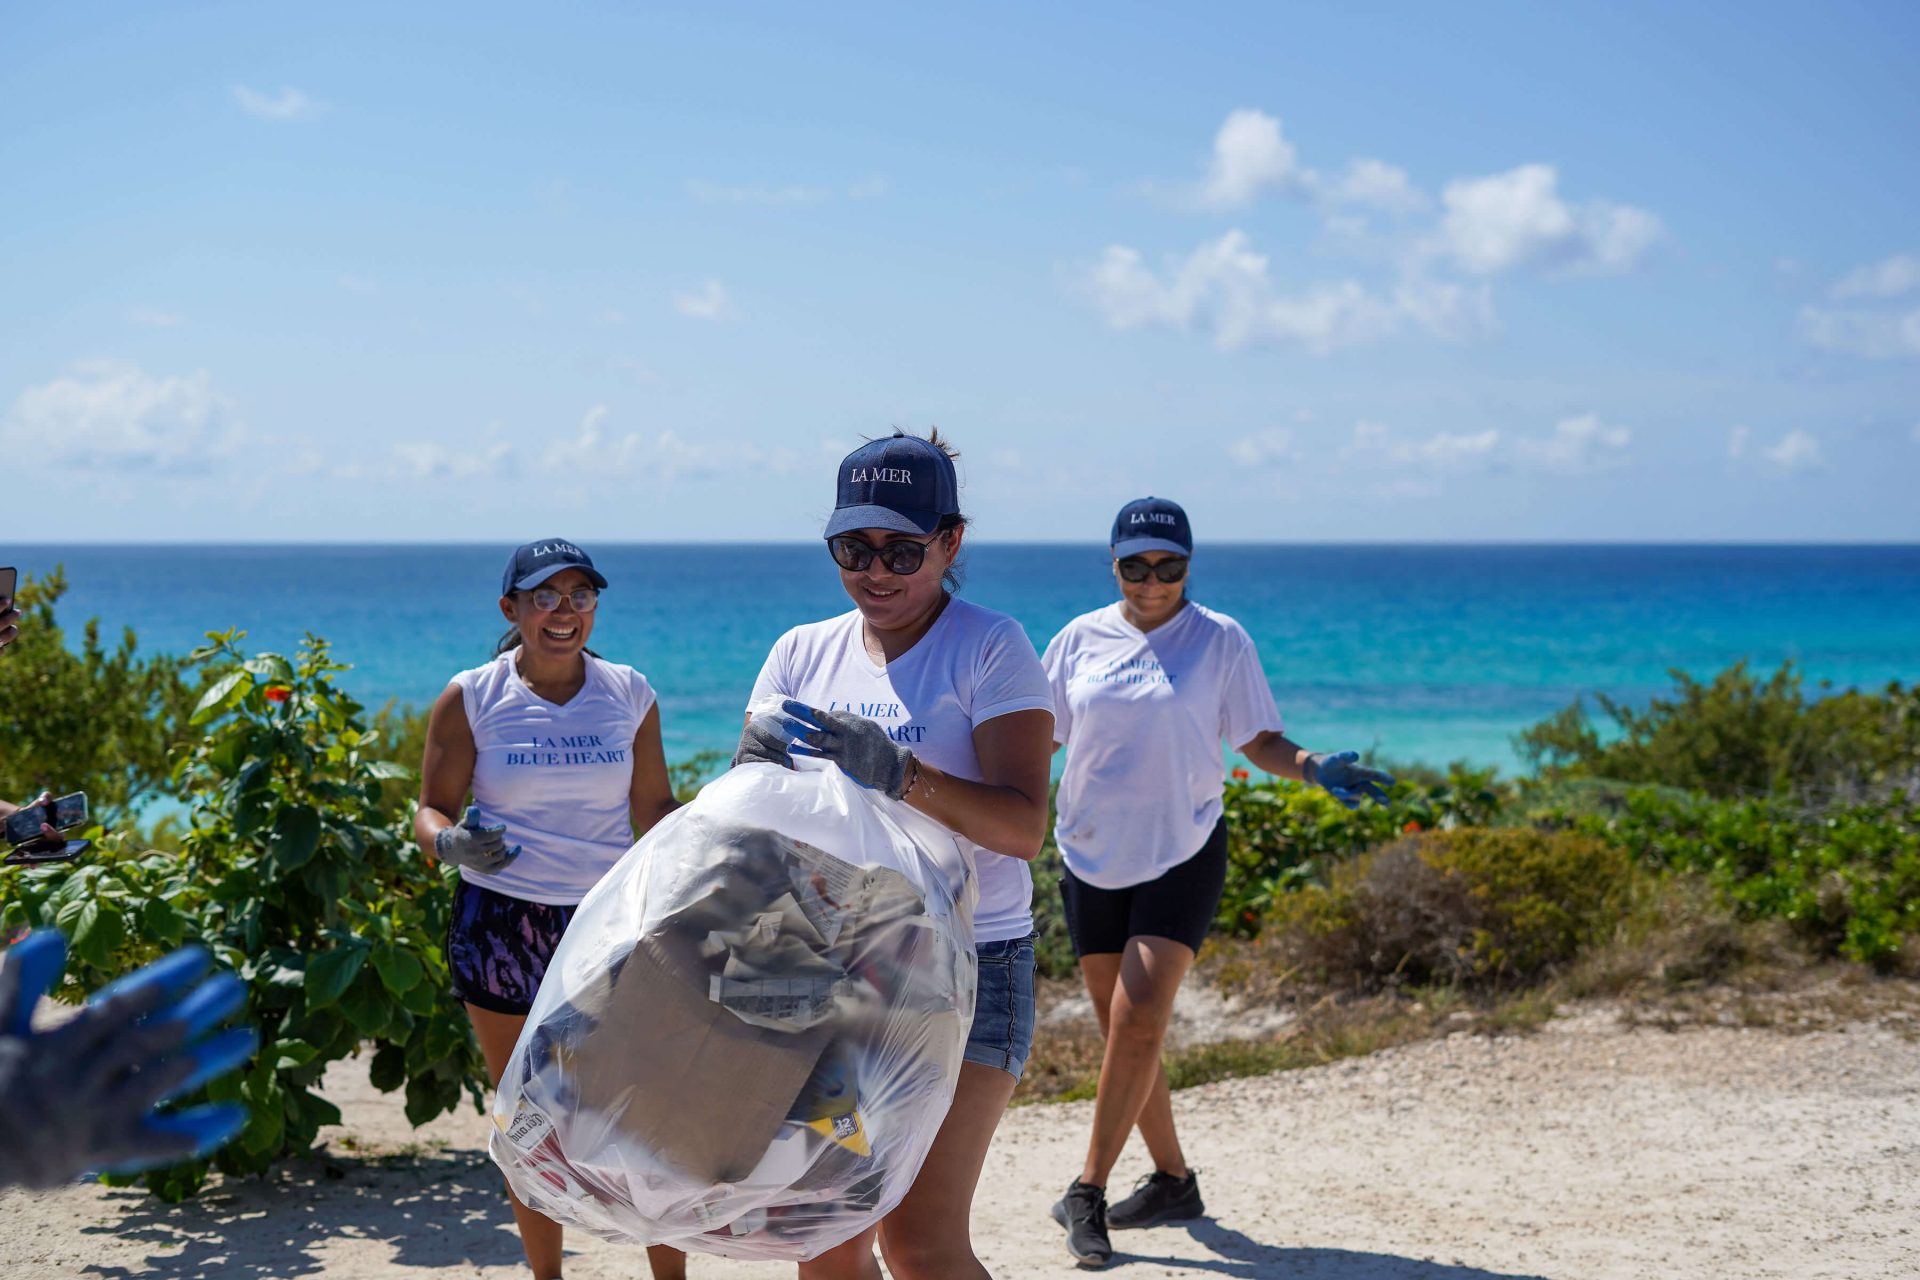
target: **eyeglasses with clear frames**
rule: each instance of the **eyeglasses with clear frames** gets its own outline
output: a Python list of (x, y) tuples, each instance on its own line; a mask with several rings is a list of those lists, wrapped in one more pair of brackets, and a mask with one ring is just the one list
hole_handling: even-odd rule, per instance
[(552, 611), (558, 608), (563, 599), (569, 602), (575, 612), (583, 614), (592, 612), (597, 608), (598, 592), (590, 588), (578, 588), (569, 593), (564, 593), (552, 588), (538, 587), (526, 592), (536, 608), (543, 611)]

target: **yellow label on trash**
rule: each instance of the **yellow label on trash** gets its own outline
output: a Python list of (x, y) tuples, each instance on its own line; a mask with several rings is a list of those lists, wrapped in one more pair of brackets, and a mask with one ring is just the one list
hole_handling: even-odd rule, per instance
[(840, 1146), (864, 1158), (873, 1154), (857, 1109), (848, 1113), (805, 1122), (807, 1127)]

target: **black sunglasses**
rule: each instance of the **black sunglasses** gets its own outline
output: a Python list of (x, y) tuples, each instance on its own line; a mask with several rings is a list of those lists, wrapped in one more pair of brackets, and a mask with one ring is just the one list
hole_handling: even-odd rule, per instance
[(1117, 561), (1117, 568), (1120, 576), (1125, 582), (1137, 584), (1145, 582), (1150, 575), (1167, 584), (1180, 582), (1187, 574), (1188, 558), (1174, 557), (1152, 564), (1139, 557), (1128, 557)]
[(863, 572), (877, 557), (889, 573), (901, 576), (911, 576), (923, 566), (927, 547), (942, 536), (937, 534), (924, 542), (905, 538), (892, 540), (877, 549), (861, 538), (850, 535), (840, 535), (827, 540), (828, 548), (836, 563), (849, 572)]

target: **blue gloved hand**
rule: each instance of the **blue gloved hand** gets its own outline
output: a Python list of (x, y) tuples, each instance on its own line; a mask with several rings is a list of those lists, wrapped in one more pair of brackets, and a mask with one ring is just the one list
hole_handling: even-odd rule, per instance
[(788, 744), (789, 751), (831, 760), (859, 785), (880, 791), (895, 800), (901, 799), (909, 781), (912, 758), (911, 749), (893, 740), (878, 722), (846, 712), (820, 710), (789, 699), (781, 705), (787, 717), (800, 723), (806, 730)]
[(440, 829), (435, 838), (435, 854), (441, 861), (475, 870), (484, 874), (497, 874), (512, 862), (523, 851), (520, 845), (506, 846), (504, 825), (481, 825), (479, 809), (477, 805), (467, 808), (461, 823)]
[(1302, 770), (1308, 784), (1320, 785), (1349, 809), (1357, 808), (1363, 795), (1380, 803), (1387, 803), (1388, 797), (1385, 787), (1394, 786), (1395, 780), (1390, 774), (1357, 764), (1360, 755), (1353, 750), (1338, 753), (1309, 755)]
[(245, 987), (229, 973), (205, 979), (211, 960), (203, 948), (188, 947), (106, 986), (66, 1023), (38, 1033), (31, 1026), (33, 1008), (65, 969), (65, 940), (55, 931), (36, 931), (11, 949), (0, 964), (0, 1134), (0, 1186), (52, 1187), (90, 1170), (130, 1172), (209, 1154), (241, 1131), (248, 1112), (238, 1104), (214, 1104), (165, 1113), (154, 1108), (238, 1067), (254, 1055), (259, 1037), (251, 1026), (205, 1034), (242, 1007)]

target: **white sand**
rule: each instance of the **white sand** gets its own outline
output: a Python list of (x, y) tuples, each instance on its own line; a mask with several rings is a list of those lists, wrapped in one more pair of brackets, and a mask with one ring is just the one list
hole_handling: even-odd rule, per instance
[[(1724, 1028), (1672, 1032), (1623, 1029), (1608, 1012), (1590, 1009), (1531, 1036), (1490, 1040), (1463, 1034), (1334, 1065), (1182, 1092), (1175, 1103), (1213, 1216), (1199, 1224), (1117, 1234), (1115, 1269), (1125, 1275), (1305, 1280), (1489, 1280), (1520, 1275), (1572, 1280), (1656, 1277), (1920, 1277), (1920, 1045), (1880, 1026), (1802, 1035)], [(92, 1185), (0, 1200), (0, 1253), (9, 1276), (446, 1278), (526, 1276), (496, 1176), (480, 1151), (486, 1121), (468, 1111), (412, 1135), (396, 1098), (371, 1091), (358, 1064), (346, 1064), (327, 1081), (347, 1124), (327, 1133), (334, 1159), (306, 1161), (269, 1182), (226, 1182), (182, 1207)], [(1022, 1107), (1004, 1120), (976, 1207), (976, 1241), (989, 1270), (1003, 1278), (1076, 1275), (1046, 1210), (1080, 1162), (1089, 1106)], [(646, 1274), (640, 1251), (580, 1237), (569, 1275), (622, 1280)], [(792, 1275), (790, 1267), (695, 1258), (692, 1274), (705, 1280)], [(1121, 1189), (1146, 1168), (1136, 1149), (1115, 1177)]]

